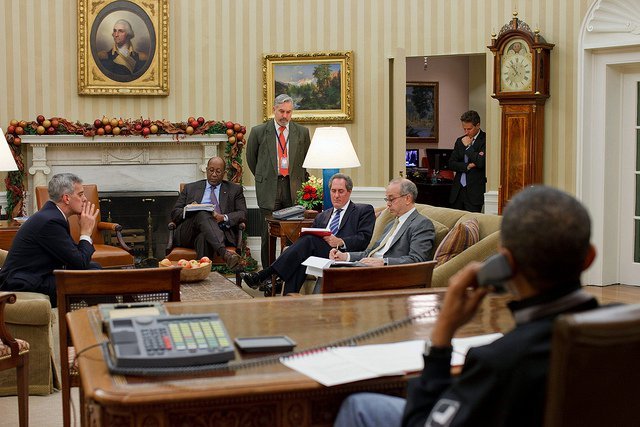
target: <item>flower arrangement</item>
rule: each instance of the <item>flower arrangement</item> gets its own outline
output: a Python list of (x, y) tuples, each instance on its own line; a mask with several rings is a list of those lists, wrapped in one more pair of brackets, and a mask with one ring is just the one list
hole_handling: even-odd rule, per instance
[(297, 192), (297, 204), (304, 206), (307, 209), (315, 210), (322, 207), (323, 199), (323, 180), (312, 175), (311, 174), (308, 181), (304, 182), (301, 187)]

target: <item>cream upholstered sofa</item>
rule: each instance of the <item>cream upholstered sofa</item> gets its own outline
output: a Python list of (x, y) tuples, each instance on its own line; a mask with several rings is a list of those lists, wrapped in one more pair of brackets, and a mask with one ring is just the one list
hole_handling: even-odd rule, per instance
[[(489, 214), (475, 213), (447, 208), (421, 204), (416, 204), (416, 209), (423, 215), (432, 220), (436, 229), (436, 239), (434, 249), (434, 253), (448, 232), (457, 224), (468, 220), (474, 217), (478, 220), (479, 228), (479, 241), (443, 264), (434, 269), (432, 281), (432, 287), (446, 287), (450, 277), (471, 261), (482, 261), (497, 251), (500, 233), (501, 216)], [(378, 216), (371, 241), (377, 241), (382, 233), (386, 224), (394, 218), (385, 207), (380, 207), (375, 209)]]
[[(13, 336), (24, 340), (30, 343), (29, 362), (29, 394), (38, 395), (51, 394), (55, 388), (59, 389), (60, 385), (55, 365), (54, 348), (54, 329), (56, 316), (52, 310), (48, 296), (42, 294), (29, 292), (14, 292), (16, 296), (16, 302), (5, 307), (5, 323)], [(0, 373), (0, 396), (16, 395), (16, 377), (12, 370)], [(0, 267), (4, 264), (7, 252), (0, 248)]]

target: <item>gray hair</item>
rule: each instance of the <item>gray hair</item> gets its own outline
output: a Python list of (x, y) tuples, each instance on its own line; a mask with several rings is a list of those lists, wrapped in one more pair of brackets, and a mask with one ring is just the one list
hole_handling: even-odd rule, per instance
[(395, 178), (389, 182), (389, 185), (394, 184), (400, 184), (400, 195), (409, 195), (412, 197), (412, 201), (414, 204), (417, 199), (418, 193), (417, 185), (408, 179), (404, 178)]
[(118, 19), (114, 25), (121, 24), (125, 26), (125, 31), (126, 29), (128, 39), (131, 39), (135, 37), (135, 35), (131, 25), (127, 20), (123, 19)]
[(337, 173), (333, 175), (332, 175), (329, 181), (329, 189), (331, 189), (331, 186), (334, 179), (341, 179), (345, 180), (346, 186), (347, 191), (351, 192), (353, 188), (353, 182), (350, 176), (347, 175), (342, 173)]
[(545, 289), (553, 287), (572, 286), (579, 280), (590, 245), (591, 220), (586, 209), (578, 200), (564, 192), (547, 186), (540, 185), (526, 188), (514, 196), (505, 208), (501, 225), (501, 245), (510, 251), (516, 264), (515, 268), (535, 286), (539, 289)]
[(289, 95), (285, 94), (280, 94), (275, 98), (274, 103), (274, 107), (284, 103), (290, 103), (294, 105), (293, 99)]
[(82, 180), (76, 175), (71, 173), (61, 173), (53, 176), (50, 181), (48, 185), (48, 191), (50, 200), (54, 202), (59, 202), (64, 194), (73, 194), (75, 184), (82, 184)]

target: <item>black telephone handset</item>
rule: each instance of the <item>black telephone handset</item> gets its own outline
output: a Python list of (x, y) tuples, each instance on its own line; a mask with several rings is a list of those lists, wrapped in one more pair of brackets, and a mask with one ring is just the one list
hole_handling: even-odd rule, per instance
[(492, 256), (486, 259), (483, 265), (477, 274), (477, 279), (479, 286), (493, 286), (496, 293), (502, 293), (506, 292), (505, 282), (513, 276), (513, 271), (507, 259), (504, 255), (499, 253)]

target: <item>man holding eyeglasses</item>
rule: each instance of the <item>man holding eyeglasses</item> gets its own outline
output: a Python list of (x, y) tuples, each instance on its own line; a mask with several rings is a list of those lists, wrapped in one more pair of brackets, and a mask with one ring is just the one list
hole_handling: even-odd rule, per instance
[(397, 218), (387, 225), (380, 239), (361, 252), (341, 252), (335, 248), (330, 251), (330, 258), (334, 260), (347, 261), (358, 261), (369, 266), (395, 265), (422, 262), (432, 259), (435, 239), (435, 229), (432, 221), (420, 214), (415, 208), (415, 201), (418, 193), (416, 185), (408, 179), (396, 178), (387, 185), (385, 200), (387, 204), (387, 209)]
[[(236, 267), (240, 260), (240, 256), (234, 252), (226, 250), (227, 244), (232, 244), (236, 239), (238, 224), (246, 220), (247, 216), (247, 208), (242, 186), (225, 180), (226, 166), (224, 160), (219, 157), (214, 157), (208, 160), (206, 172), (207, 179), (186, 184), (184, 188), (180, 193), (171, 213), (171, 219), (177, 226), (174, 237), (176, 246), (195, 248), (198, 258), (206, 256), (212, 258), (216, 254), (222, 256), (228, 267), (232, 269)], [(188, 213), (183, 220), (183, 211), (185, 206), (192, 203), (201, 204), (214, 204), (214, 212), (200, 211)]]

